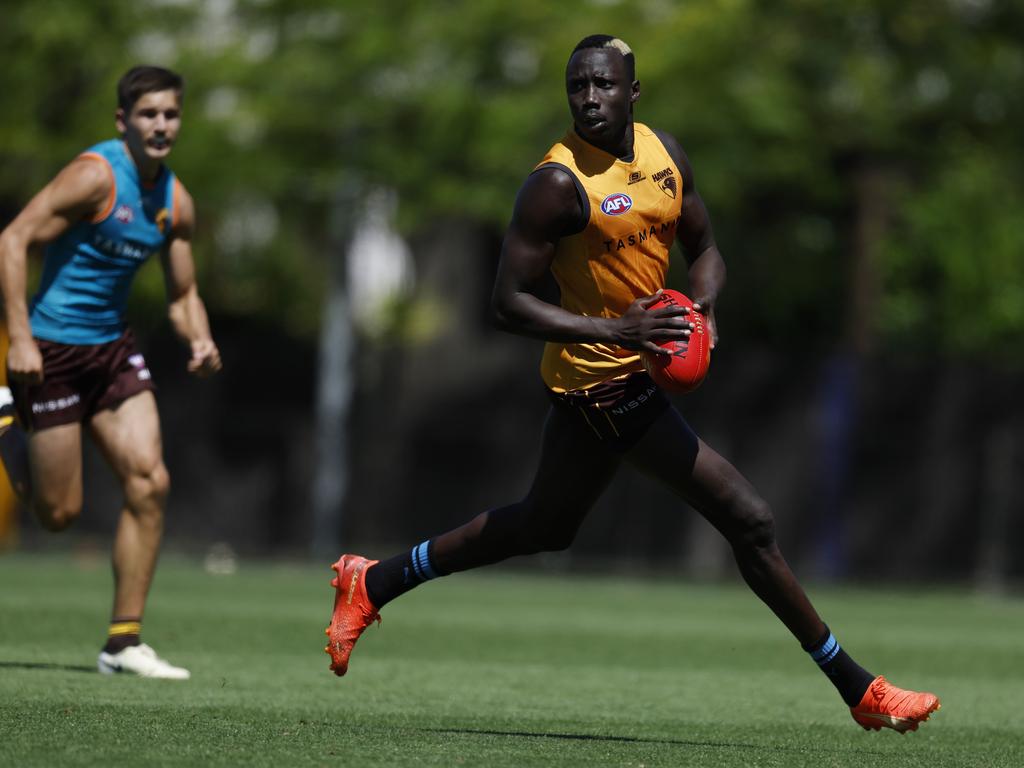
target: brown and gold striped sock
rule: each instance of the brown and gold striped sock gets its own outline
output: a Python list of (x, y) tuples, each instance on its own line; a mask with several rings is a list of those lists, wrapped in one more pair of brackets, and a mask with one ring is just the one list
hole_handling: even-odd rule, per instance
[(108, 638), (103, 650), (104, 652), (114, 654), (128, 647), (140, 645), (141, 623), (141, 617), (114, 617), (111, 621), (108, 632)]

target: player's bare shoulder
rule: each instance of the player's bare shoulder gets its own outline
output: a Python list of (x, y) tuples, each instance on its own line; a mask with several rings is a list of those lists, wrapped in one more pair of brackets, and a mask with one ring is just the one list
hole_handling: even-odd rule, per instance
[(514, 219), (522, 223), (527, 222), (556, 237), (579, 231), (583, 210), (576, 181), (568, 170), (551, 164), (537, 169), (529, 175), (520, 189), (515, 206)]
[(520, 191), (520, 196), (526, 194), (539, 197), (546, 201), (561, 205), (571, 205), (578, 202), (576, 188), (576, 183), (569, 170), (555, 165), (545, 165), (532, 172), (525, 181)]
[(113, 170), (106, 159), (96, 154), (86, 153), (76, 157), (62, 169), (46, 188), (45, 192), (52, 212), (60, 214), (74, 213), (94, 217), (101, 213), (111, 203), (116, 190)]
[(7, 236), (27, 245), (51, 242), (76, 222), (102, 219), (112, 208), (116, 191), (113, 171), (108, 162), (103, 158), (86, 154), (78, 156), (66, 165), (43, 189), (39, 191), (4, 231)]
[(664, 130), (656, 129), (655, 133), (678, 168), (682, 177), (684, 184), (684, 188), (688, 189), (693, 187), (693, 172), (688, 158), (679, 141), (671, 134)]

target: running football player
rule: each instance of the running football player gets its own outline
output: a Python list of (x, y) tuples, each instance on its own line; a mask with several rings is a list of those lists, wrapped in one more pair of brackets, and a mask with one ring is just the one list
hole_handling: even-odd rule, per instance
[[(160, 425), (150, 372), (123, 317), (136, 270), (153, 254), (159, 254), (165, 277), (171, 326), (190, 348), (188, 371), (204, 377), (220, 370), (221, 361), (196, 284), (191, 243), (194, 219), (193, 199), (165, 164), (181, 127), (183, 80), (178, 74), (158, 67), (142, 66), (129, 70), (118, 83), (115, 123), (121, 137), (94, 145), (74, 159), (38, 193), (0, 235), (0, 279), (10, 340), (7, 367), (10, 390), (0, 388), (0, 449), (13, 484), (47, 530), (60, 531), (72, 524), (83, 509), (81, 435), (85, 426), (123, 485), (124, 501), (113, 545), (114, 599), (107, 641), (97, 658), (100, 673), (124, 672), (153, 678), (188, 679), (190, 672), (161, 658), (140, 638), (142, 617), (161, 542), (169, 477), (163, 460)], [(27, 255), (45, 247), (41, 282), (30, 306), (26, 304)]]
[[(674, 137), (633, 120), (634, 105), (641, 94), (632, 51), (622, 40), (602, 35), (586, 37), (573, 50), (566, 68), (566, 88), (573, 126), (549, 151), (521, 187), (504, 243), (492, 300), (493, 314), (500, 328), (547, 341), (540, 370), (551, 396), (538, 469), (531, 489), (521, 501), (482, 513), (465, 524), (380, 562), (349, 553), (338, 559), (334, 611), (328, 631), (332, 671), (345, 675), (354, 643), (387, 603), (426, 581), (521, 555), (568, 548), (588, 511), (624, 461), (666, 485), (701, 514), (728, 540), (744, 581), (777, 616), (834, 685), (857, 723), (868, 729), (914, 730), (940, 705), (936, 695), (899, 689), (854, 662), (819, 616), (778, 549), (770, 506), (734, 467), (699, 438), (643, 370), (638, 351), (665, 352), (656, 342), (687, 337), (692, 327), (686, 308), (670, 307), (648, 311), (665, 282), (671, 245), (677, 240), (687, 260), (689, 292), (715, 343), (717, 339), (714, 308), (727, 274), (689, 161)], [(537, 287), (550, 270), (561, 288), (560, 307), (539, 299)]]

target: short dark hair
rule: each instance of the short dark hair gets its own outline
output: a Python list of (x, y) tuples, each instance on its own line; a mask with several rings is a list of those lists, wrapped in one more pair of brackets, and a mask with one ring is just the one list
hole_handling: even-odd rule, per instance
[(139, 97), (147, 93), (169, 90), (176, 90), (180, 102), (183, 96), (184, 82), (182, 76), (170, 70), (155, 66), (142, 65), (134, 67), (124, 74), (118, 82), (117, 89), (118, 107), (129, 113)]
[(570, 59), (578, 52), (585, 49), (612, 49), (618, 51), (622, 56), (626, 65), (628, 75), (631, 81), (635, 80), (635, 57), (629, 45), (619, 38), (602, 34), (593, 34), (582, 39), (575, 47), (570, 55)]

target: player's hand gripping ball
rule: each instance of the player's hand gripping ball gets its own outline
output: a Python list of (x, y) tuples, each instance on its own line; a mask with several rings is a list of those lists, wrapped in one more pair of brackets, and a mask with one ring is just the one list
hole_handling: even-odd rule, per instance
[[(691, 392), (699, 386), (707, 374), (710, 363), (710, 337), (704, 317), (699, 311), (691, 311), (686, 317), (694, 326), (688, 339), (670, 340), (659, 343), (661, 347), (670, 351), (669, 355), (655, 353), (644, 350), (640, 352), (641, 359), (646, 370), (655, 383), (667, 391), (677, 393)], [(670, 306), (680, 306), (692, 309), (693, 302), (682, 293), (671, 289), (665, 289), (658, 300), (648, 307), (648, 311)]]

